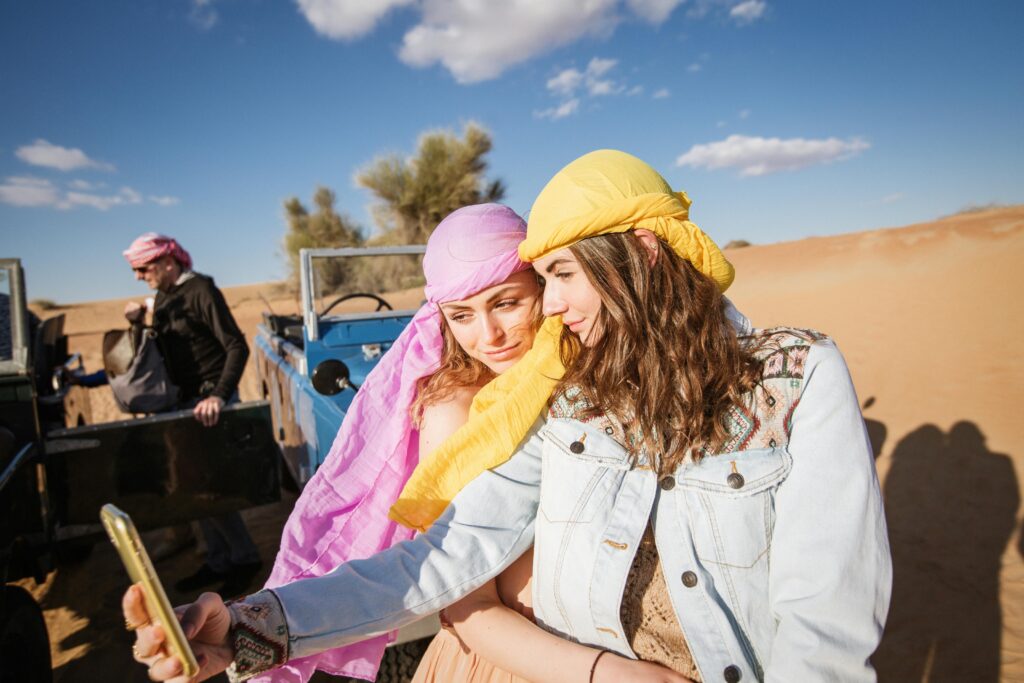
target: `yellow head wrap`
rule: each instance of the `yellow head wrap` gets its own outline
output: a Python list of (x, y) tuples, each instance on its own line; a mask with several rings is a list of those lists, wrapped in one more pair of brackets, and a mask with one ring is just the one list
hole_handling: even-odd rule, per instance
[[(684, 192), (675, 192), (655, 169), (634, 156), (616, 150), (599, 150), (582, 156), (558, 172), (540, 193), (529, 215), (527, 236), (518, 249), (523, 260), (533, 261), (588, 237), (640, 228), (649, 229), (704, 274), (714, 278), (723, 292), (734, 279), (734, 269), (712, 240), (687, 218), (690, 201)], [(547, 319), (530, 350), (518, 363), (484, 387), (473, 400), (469, 421), (432, 453), (423, 458), (390, 512), (390, 518), (409, 527), (425, 530), (470, 480), (507, 460), (544, 409), (564, 371), (559, 355), (560, 318)]]
[(545, 187), (537, 198), (529, 215), (527, 237), (519, 246), (520, 257), (525, 261), (533, 261), (588, 237), (625, 231), (636, 228), (647, 228), (666, 242), (678, 255), (692, 263), (698, 270), (716, 280), (723, 292), (734, 279), (734, 269), (713, 241), (688, 219), (691, 202), (684, 192), (674, 192), (664, 178), (650, 166), (635, 156), (616, 150), (599, 150), (582, 156), (559, 171)]

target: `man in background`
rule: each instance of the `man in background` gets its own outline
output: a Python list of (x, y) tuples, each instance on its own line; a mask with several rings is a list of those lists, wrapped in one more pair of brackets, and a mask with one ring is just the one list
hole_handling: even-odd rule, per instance
[[(146, 233), (136, 239), (124, 253), (136, 276), (156, 292), (152, 307), (152, 324), (170, 378), (180, 389), (177, 409), (192, 409), (197, 420), (207, 427), (216, 426), (224, 405), (238, 401), (238, 387), (249, 353), (247, 344), (222, 294), (211, 277), (193, 271), (191, 256), (172, 238), (154, 233)], [(190, 592), (223, 581), (217, 592), (226, 598), (238, 595), (246, 589), (261, 567), (258, 551), (239, 513), (232, 512), (198, 521), (207, 547), (206, 560), (196, 573), (177, 582), (174, 587), (181, 592)], [(134, 324), (143, 324), (147, 307), (131, 301), (125, 308), (125, 317)]]

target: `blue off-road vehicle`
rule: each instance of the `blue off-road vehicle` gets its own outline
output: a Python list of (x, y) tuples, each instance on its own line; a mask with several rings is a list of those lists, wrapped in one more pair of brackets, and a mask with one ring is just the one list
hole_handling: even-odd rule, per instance
[[(422, 257), (424, 245), (368, 248), (308, 249), (300, 251), (301, 315), (276, 315), (267, 311), (256, 335), (254, 356), (262, 395), (271, 404), (274, 434), (283, 456), (283, 481), (297, 490), (305, 485), (324, 461), (352, 401), (367, 375), (406, 327), (422, 303)], [(377, 681), (407, 681), (428, 641), (424, 639), (438, 630), (437, 618), (428, 618), (401, 630), (394, 646), (387, 652)]]
[(302, 315), (276, 315), (266, 312), (254, 343), (259, 384), (264, 398), (271, 403), (275, 435), (284, 456), (285, 478), (302, 488), (324, 461), (346, 413), (364, 379), (411, 320), (422, 301), (422, 246), (396, 247), (320, 249), (305, 249), (300, 252), (301, 296)]

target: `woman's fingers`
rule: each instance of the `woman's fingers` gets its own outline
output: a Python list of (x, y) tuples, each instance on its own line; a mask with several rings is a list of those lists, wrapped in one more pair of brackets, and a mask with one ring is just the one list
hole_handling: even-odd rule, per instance
[(180, 660), (174, 656), (169, 656), (160, 658), (150, 665), (149, 670), (149, 676), (151, 680), (158, 681), (170, 681), (180, 676), (184, 681), (182, 666)]
[(150, 617), (146, 608), (141, 589), (138, 584), (134, 584), (127, 589), (122, 598), (122, 605), (123, 615), (125, 619), (125, 627), (131, 631), (146, 625), (150, 622)]
[(136, 642), (132, 649), (134, 658), (141, 663), (151, 664), (156, 658), (167, 654), (163, 651), (163, 647), (165, 640), (165, 635), (160, 625), (139, 630), (136, 638)]
[(179, 618), (183, 631), (188, 639), (192, 639), (202, 632), (204, 642), (215, 644), (220, 644), (220, 640), (226, 640), (230, 618), (222, 598), (217, 593), (207, 592), (200, 595), (198, 599), (186, 608)]

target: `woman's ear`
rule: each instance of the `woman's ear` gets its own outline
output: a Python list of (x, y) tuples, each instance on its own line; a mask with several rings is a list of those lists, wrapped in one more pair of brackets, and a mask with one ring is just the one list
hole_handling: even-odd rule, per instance
[(648, 229), (634, 229), (634, 233), (640, 241), (645, 250), (648, 252), (648, 257), (649, 265), (652, 266), (656, 263), (660, 248), (660, 239)]

